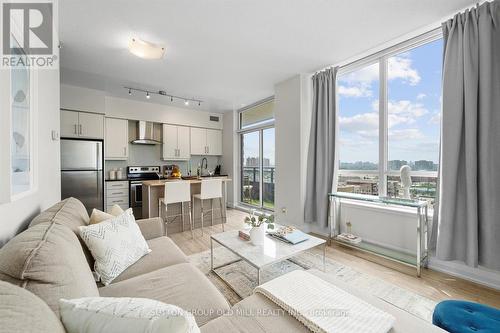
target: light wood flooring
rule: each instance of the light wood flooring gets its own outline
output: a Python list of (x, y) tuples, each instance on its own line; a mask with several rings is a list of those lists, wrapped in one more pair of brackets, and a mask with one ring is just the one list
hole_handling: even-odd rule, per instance
[[(418, 294), (436, 301), (448, 299), (463, 299), (478, 302), (500, 308), (500, 291), (442, 273), (427, 269), (423, 269), (421, 278), (415, 277), (415, 269), (399, 264), (388, 261), (381, 263), (383, 259), (337, 245), (327, 246), (327, 257), (338, 262), (364, 273), (376, 276), (401, 287), (411, 290)], [(190, 231), (169, 233), (169, 237), (181, 248), (186, 255), (190, 255), (210, 249), (210, 234), (222, 232), (221, 224), (205, 227), (203, 237), (200, 229), (195, 229), (194, 236), (192, 240)], [(243, 220), (247, 214), (238, 210), (228, 209), (225, 230), (241, 229), (244, 225)]]

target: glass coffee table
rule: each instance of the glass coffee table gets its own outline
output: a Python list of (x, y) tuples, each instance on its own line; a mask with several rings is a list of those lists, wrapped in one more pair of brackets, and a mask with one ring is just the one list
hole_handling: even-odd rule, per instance
[[(224, 280), (223, 276), (217, 273), (217, 269), (219, 269), (240, 261), (244, 261), (257, 269), (257, 285), (261, 285), (261, 270), (266, 267), (275, 263), (286, 260), (299, 254), (300, 253), (318, 246), (323, 245), (323, 270), (325, 269), (326, 247), (326, 240), (310, 235), (308, 240), (294, 245), (282, 241), (274, 238), (268, 235), (265, 236), (264, 244), (257, 246), (248, 241), (243, 240), (238, 237), (238, 229), (217, 234), (211, 236), (211, 271), (224, 281), (234, 290), (227, 281)], [(214, 267), (214, 242), (219, 244), (237, 256), (238, 259), (228, 262), (218, 266)]]

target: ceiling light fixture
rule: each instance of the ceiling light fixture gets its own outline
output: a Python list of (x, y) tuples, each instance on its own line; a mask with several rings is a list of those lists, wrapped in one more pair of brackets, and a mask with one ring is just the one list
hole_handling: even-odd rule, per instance
[(165, 48), (161, 46), (136, 38), (132, 38), (129, 42), (128, 47), (130, 52), (138, 57), (145, 59), (162, 59), (165, 53)]
[(187, 106), (191, 103), (189, 102), (197, 103), (199, 107), (203, 101), (198, 99), (192, 98), (188, 98), (180, 96), (169, 94), (166, 91), (162, 90), (157, 91), (153, 91), (125, 86), (123, 88), (128, 90), (128, 94), (131, 95), (133, 91), (141, 92), (146, 94), (146, 98), (150, 100), (151, 94), (155, 94), (160, 95), (165, 97), (169, 97), (171, 102), (174, 102), (174, 98), (180, 101), (183, 100), (185, 105)]

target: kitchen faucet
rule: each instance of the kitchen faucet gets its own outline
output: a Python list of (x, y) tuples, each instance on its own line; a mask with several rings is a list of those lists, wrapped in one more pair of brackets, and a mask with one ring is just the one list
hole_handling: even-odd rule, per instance
[(207, 171), (208, 167), (208, 161), (206, 157), (203, 157), (201, 161), (201, 174), (203, 175), (207, 173), (205, 172), (204, 174), (203, 170)]

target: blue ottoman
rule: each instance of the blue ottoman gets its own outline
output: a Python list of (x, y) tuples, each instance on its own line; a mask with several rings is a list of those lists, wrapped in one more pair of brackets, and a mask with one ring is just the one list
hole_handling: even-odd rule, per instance
[(482, 304), (464, 301), (448, 300), (439, 303), (436, 307), (433, 314), (433, 324), (451, 333), (474, 333), (478, 332), (485, 333), (500, 333), (500, 310)]

